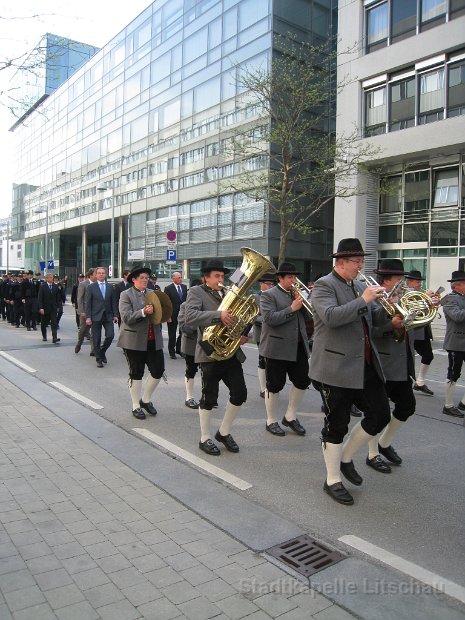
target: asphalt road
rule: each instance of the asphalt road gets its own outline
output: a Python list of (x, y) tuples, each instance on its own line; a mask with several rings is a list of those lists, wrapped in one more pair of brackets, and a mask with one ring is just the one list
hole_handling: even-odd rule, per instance
[[(60, 344), (42, 343), (40, 332), (27, 332), (24, 328), (16, 329), (0, 320), (0, 350), (36, 370), (35, 375), (45, 382), (58, 382), (104, 407), (95, 412), (130, 432), (142, 427), (251, 484), (251, 488), (238, 492), (285, 518), (295, 522), (311, 535), (344, 549), (338, 538), (352, 535), (378, 546), (442, 577), (464, 586), (465, 539), (464, 535), (465, 483), (463, 454), (465, 431), (462, 421), (444, 416), (442, 410), (445, 388), (444, 381), (447, 359), (441, 350), (437, 353), (426, 382), (435, 392), (435, 397), (417, 396), (417, 415), (407, 422), (393, 444), (405, 461), (389, 475), (380, 474), (365, 466), (365, 453), (356, 455), (355, 464), (365, 481), (360, 488), (349, 485), (356, 504), (351, 507), (340, 506), (323, 493), (324, 469), (319, 438), (322, 424), (319, 395), (312, 388), (308, 391), (297, 415), (307, 430), (306, 437), (298, 437), (291, 431), (282, 439), (265, 432), (265, 407), (260, 397), (256, 370), (258, 354), (255, 345), (246, 346), (247, 359), (244, 365), (249, 397), (232, 432), (240, 447), (240, 454), (232, 454), (223, 450), (220, 458), (208, 457), (198, 450), (199, 427), (197, 413), (184, 406), (184, 360), (166, 358), (167, 384), (161, 382), (152, 399), (160, 414), (141, 422), (133, 418), (127, 384), (127, 367), (122, 351), (113, 344), (107, 353), (108, 365), (100, 370), (89, 355), (90, 347), (86, 343), (78, 355), (74, 353), (76, 330), (72, 308), (68, 305), (62, 320)], [(222, 417), (227, 395), (223, 389), (211, 423), (214, 432)], [(289, 385), (281, 399), (281, 410), (284, 414)], [(465, 385), (458, 385), (457, 398), (463, 396)], [(195, 396), (199, 396), (201, 380), (197, 378)], [(23, 386), (27, 391), (27, 374)]]

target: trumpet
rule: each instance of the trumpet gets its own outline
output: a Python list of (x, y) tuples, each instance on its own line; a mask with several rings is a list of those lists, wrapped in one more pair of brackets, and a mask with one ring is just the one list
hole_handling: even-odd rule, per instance
[(291, 285), (291, 290), (299, 294), (302, 298), (303, 306), (312, 319), (313, 317), (313, 309), (310, 302), (311, 290), (306, 286), (296, 277), (296, 283)]

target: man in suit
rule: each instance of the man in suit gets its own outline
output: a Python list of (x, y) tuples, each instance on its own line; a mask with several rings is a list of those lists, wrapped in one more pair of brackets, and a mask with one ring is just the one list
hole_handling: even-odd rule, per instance
[[(258, 307), (260, 308), (260, 299), (263, 292), (273, 287), (275, 283), (275, 274), (266, 273), (258, 280), (260, 289), (260, 292), (255, 295), (255, 299)], [(265, 358), (259, 354), (258, 361), (258, 375), (260, 390), (260, 397), (265, 398), (266, 382)], [(253, 336), (258, 348), (260, 344), (263, 318), (260, 312), (255, 319), (253, 327)]]
[(13, 298), (14, 318), (14, 323), (16, 328), (20, 328), (20, 324), (25, 325), (24, 309), (24, 305), (22, 301), (22, 296), (23, 274), (19, 273), (16, 278), (16, 282), (13, 288), (13, 293), (12, 300)]
[(24, 311), (25, 322), (27, 331), (37, 330), (36, 322), (37, 302), (37, 289), (32, 279), (33, 271), (28, 271), (23, 279), (21, 292)]
[(287, 409), (282, 420), (283, 425), (290, 428), (299, 435), (305, 435), (305, 429), (296, 417), (297, 410), (310, 383), (308, 360), (310, 353), (305, 323), (306, 316), (301, 295), (293, 292), (292, 288), (296, 281), (297, 272), (294, 263), (282, 262), (276, 273), (278, 281), (277, 285), (262, 293), (260, 301), (260, 311), (263, 319), (259, 349), (259, 353), (265, 360), (266, 380), (265, 404), (267, 417), (266, 430), (275, 436), (285, 436), (285, 432), (278, 423), (277, 414), (279, 394), (285, 385), (287, 375), (292, 383)]
[(77, 282), (73, 285), (71, 295), (71, 303), (75, 309), (75, 317), (78, 330), (80, 326), (80, 316), (78, 312), (78, 308), (77, 295), (79, 284), (85, 280), (85, 274), (79, 274)]
[[(133, 270), (128, 276), (129, 287), (121, 293), (119, 305), (119, 314), (121, 318), (121, 326), (117, 346), (123, 348), (129, 370), (129, 387), (132, 403), (132, 415), (138, 419), (146, 419), (146, 412), (153, 416), (157, 415), (157, 411), (152, 402), (152, 396), (164, 373), (163, 337), (160, 324), (155, 324), (150, 320), (154, 311), (153, 305), (146, 303), (145, 297), (148, 286), (148, 279), (151, 272), (150, 268), (140, 267)], [(141, 396), (142, 380), (145, 372), (146, 365), (150, 373)]]
[(452, 292), (444, 297), (441, 302), (446, 320), (446, 332), (444, 342), (444, 348), (448, 353), (449, 362), (448, 366), (446, 392), (445, 403), (442, 412), (447, 415), (454, 417), (463, 418), (465, 410), (465, 394), (456, 408), (454, 402), (454, 395), (456, 384), (461, 374), (462, 365), (465, 358), (465, 272), (461, 270), (453, 271), (450, 281)]
[(171, 359), (176, 359), (176, 353), (181, 356), (181, 332), (177, 337), (178, 319), (179, 310), (182, 303), (186, 301), (187, 297), (187, 286), (182, 283), (182, 277), (180, 272), (174, 272), (172, 275), (172, 283), (166, 286), (164, 291), (169, 297), (173, 306), (173, 311), (171, 319), (168, 322), (168, 334), (169, 338), (168, 345), (168, 351)]
[[(412, 387), (412, 382), (415, 378), (414, 347), (414, 329), (406, 331), (403, 325), (403, 319), (399, 314), (392, 317), (385, 310), (383, 319), (380, 313), (378, 322), (373, 328), (373, 341), (377, 348), (386, 382), (386, 389), (389, 399), (394, 403), (394, 407), (389, 424), (385, 428), (380, 436), (373, 437), (368, 444), (368, 455), (365, 463), (380, 473), (391, 473), (391, 466), (383, 460), (380, 455), (384, 456), (392, 465), (401, 465), (402, 459), (391, 445), (393, 438), (410, 416), (415, 413), (416, 402)], [(379, 284), (384, 287), (387, 293), (391, 293), (399, 281), (403, 279), (405, 273), (402, 260), (397, 259), (383, 259), (375, 273)]]
[[(91, 334), (92, 332), (93, 347), (96, 359), (97, 367), (102, 368), (107, 363), (106, 352), (112, 343), (114, 336), (114, 323), (118, 323), (118, 310), (116, 306), (114, 287), (106, 281), (106, 271), (104, 267), (98, 267), (96, 270), (96, 281), (88, 285), (85, 296), (85, 306), (86, 324), (92, 327)], [(105, 333), (105, 338), (102, 345), (101, 340), (102, 326)]]
[[(214, 456), (220, 455), (219, 447), (211, 440), (210, 424), (211, 410), (217, 404), (220, 380), (229, 388), (229, 398), (223, 420), (214, 438), (223, 444), (231, 452), (239, 452), (239, 447), (230, 433), (232, 425), (247, 397), (247, 391), (242, 366), (245, 356), (240, 347), (230, 359), (215, 362), (201, 346), (203, 331), (207, 326), (222, 324), (227, 327), (233, 327), (236, 321), (230, 309), (221, 311), (218, 309), (223, 298), (224, 275), (230, 272), (219, 259), (211, 259), (202, 270), (205, 281), (203, 285), (190, 288), (185, 308), (185, 326), (197, 328), (198, 332), (194, 361), (200, 365), (202, 377), (202, 393), (199, 407), (200, 435), (199, 448), (207, 454)], [(242, 336), (241, 344), (247, 342), (249, 338)]]
[[(349, 238), (340, 241), (336, 252), (332, 255), (336, 260), (332, 272), (316, 281), (312, 293), (312, 305), (314, 313), (314, 341), (310, 363), (310, 375), (316, 388), (320, 390), (325, 406), (325, 423), (322, 432), (323, 454), (327, 473), (323, 488), (335, 501), (347, 505), (354, 504), (354, 499), (341, 482), (341, 472), (352, 484), (359, 485), (364, 481), (355, 469), (352, 459), (355, 453), (390, 422), (390, 410), (379, 356), (371, 336), (372, 316), (384, 311), (380, 305), (371, 303), (382, 297), (384, 289), (376, 285), (367, 287), (356, 279), (359, 270), (363, 270), (365, 253), (359, 239)], [(354, 426), (348, 440), (342, 445), (349, 428), (351, 404), (363, 409), (365, 415), (361, 421)]]
[(80, 322), (78, 333), (78, 339), (75, 348), (75, 353), (78, 354), (81, 349), (82, 344), (85, 337), (90, 338), (91, 342), (91, 350), (90, 355), (95, 356), (92, 339), (90, 337), (91, 330), (90, 329), (86, 322), (85, 305), (85, 296), (87, 288), (91, 283), (96, 281), (96, 270), (92, 268), (87, 271), (86, 278), (79, 284), (77, 292), (77, 313), (79, 314)]
[[(128, 282), (128, 277), (130, 273), (130, 270), (125, 270), (122, 275), (123, 279), (118, 283), (114, 286), (116, 298), (116, 304), (119, 309), (119, 302), (121, 294), (124, 291), (129, 287), (133, 285)], [(122, 324), (121, 323), (121, 319), (118, 313), (118, 325)]]
[(46, 280), (41, 286), (38, 295), (38, 299), (39, 313), (41, 317), (41, 326), (42, 340), (47, 342), (47, 325), (50, 323), (52, 334), (53, 343), (57, 343), (61, 340), (57, 336), (57, 315), (61, 300), (61, 294), (58, 288), (53, 282), (53, 274), (47, 273)]

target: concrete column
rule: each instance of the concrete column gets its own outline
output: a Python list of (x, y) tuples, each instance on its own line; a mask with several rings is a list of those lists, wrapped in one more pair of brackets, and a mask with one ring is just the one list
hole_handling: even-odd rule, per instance
[(121, 216), (118, 221), (118, 245), (117, 268), (117, 272), (114, 277), (122, 278), (123, 268), (123, 242), (124, 224), (124, 220)]
[(184, 282), (189, 281), (190, 276), (189, 269), (190, 265), (188, 259), (183, 259), (182, 264), (182, 278)]
[(84, 225), (82, 227), (82, 231), (81, 235), (82, 239), (82, 273), (86, 274), (87, 268), (86, 258), (87, 236), (87, 227), (88, 226)]

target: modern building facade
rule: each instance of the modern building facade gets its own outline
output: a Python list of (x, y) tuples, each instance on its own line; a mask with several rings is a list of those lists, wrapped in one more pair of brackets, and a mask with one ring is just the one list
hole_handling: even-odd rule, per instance
[(378, 151), (366, 162), (367, 170), (354, 177), (354, 185), (359, 188), (358, 194), (348, 202), (335, 201), (335, 240), (351, 235), (361, 237), (372, 255), (367, 262), (367, 270), (374, 269), (377, 260), (386, 257), (401, 257), (407, 269), (418, 269), (427, 276), (427, 284), (433, 288), (446, 284), (452, 271), (462, 266), (465, 256), (465, 0), (369, 0), (353, 2), (344, 0), (339, 3), (339, 33), (341, 48), (357, 44), (350, 54), (339, 57), (338, 74), (352, 76), (352, 83), (339, 95), (337, 130), (341, 133), (356, 125), (360, 130), (360, 144), (373, 146)]
[[(182, 269), (185, 278), (198, 276), (203, 262), (216, 255), (232, 267), (241, 264), (240, 248), (247, 245), (274, 259), (278, 254), (279, 227), (263, 203), (250, 201), (243, 193), (231, 190), (225, 192), (223, 183), (244, 169), (258, 170), (269, 164), (266, 158), (236, 159), (224, 148), (237, 126), (249, 126), (260, 140), (259, 122), (261, 110), (240, 88), (240, 67), (269, 67), (273, 52), (273, 33), (291, 33), (305, 41), (321, 43), (334, 34), (336, 0), (156, 0), (42, 103), (29, 117), (27, 123), (16, 126), (17, 207), (24, 219), (25, 267), (34, 269), (44, 258), (45, 235), (48, 239), (49, 255), (62, 272), (70, 274), (98, 264), (112, 265), (113, 276), (120, 276), (122, 269), (144, 261), (162, 276), (175, 268)], [(327, 269), (332, 246), (332, 211), (320, 214), (317, 225), (323, 230), (308, 237), (293, 233), (286, 251), (308, 278)], [(166, 265), (167, 230), (177, 231), (175, 265)]]

